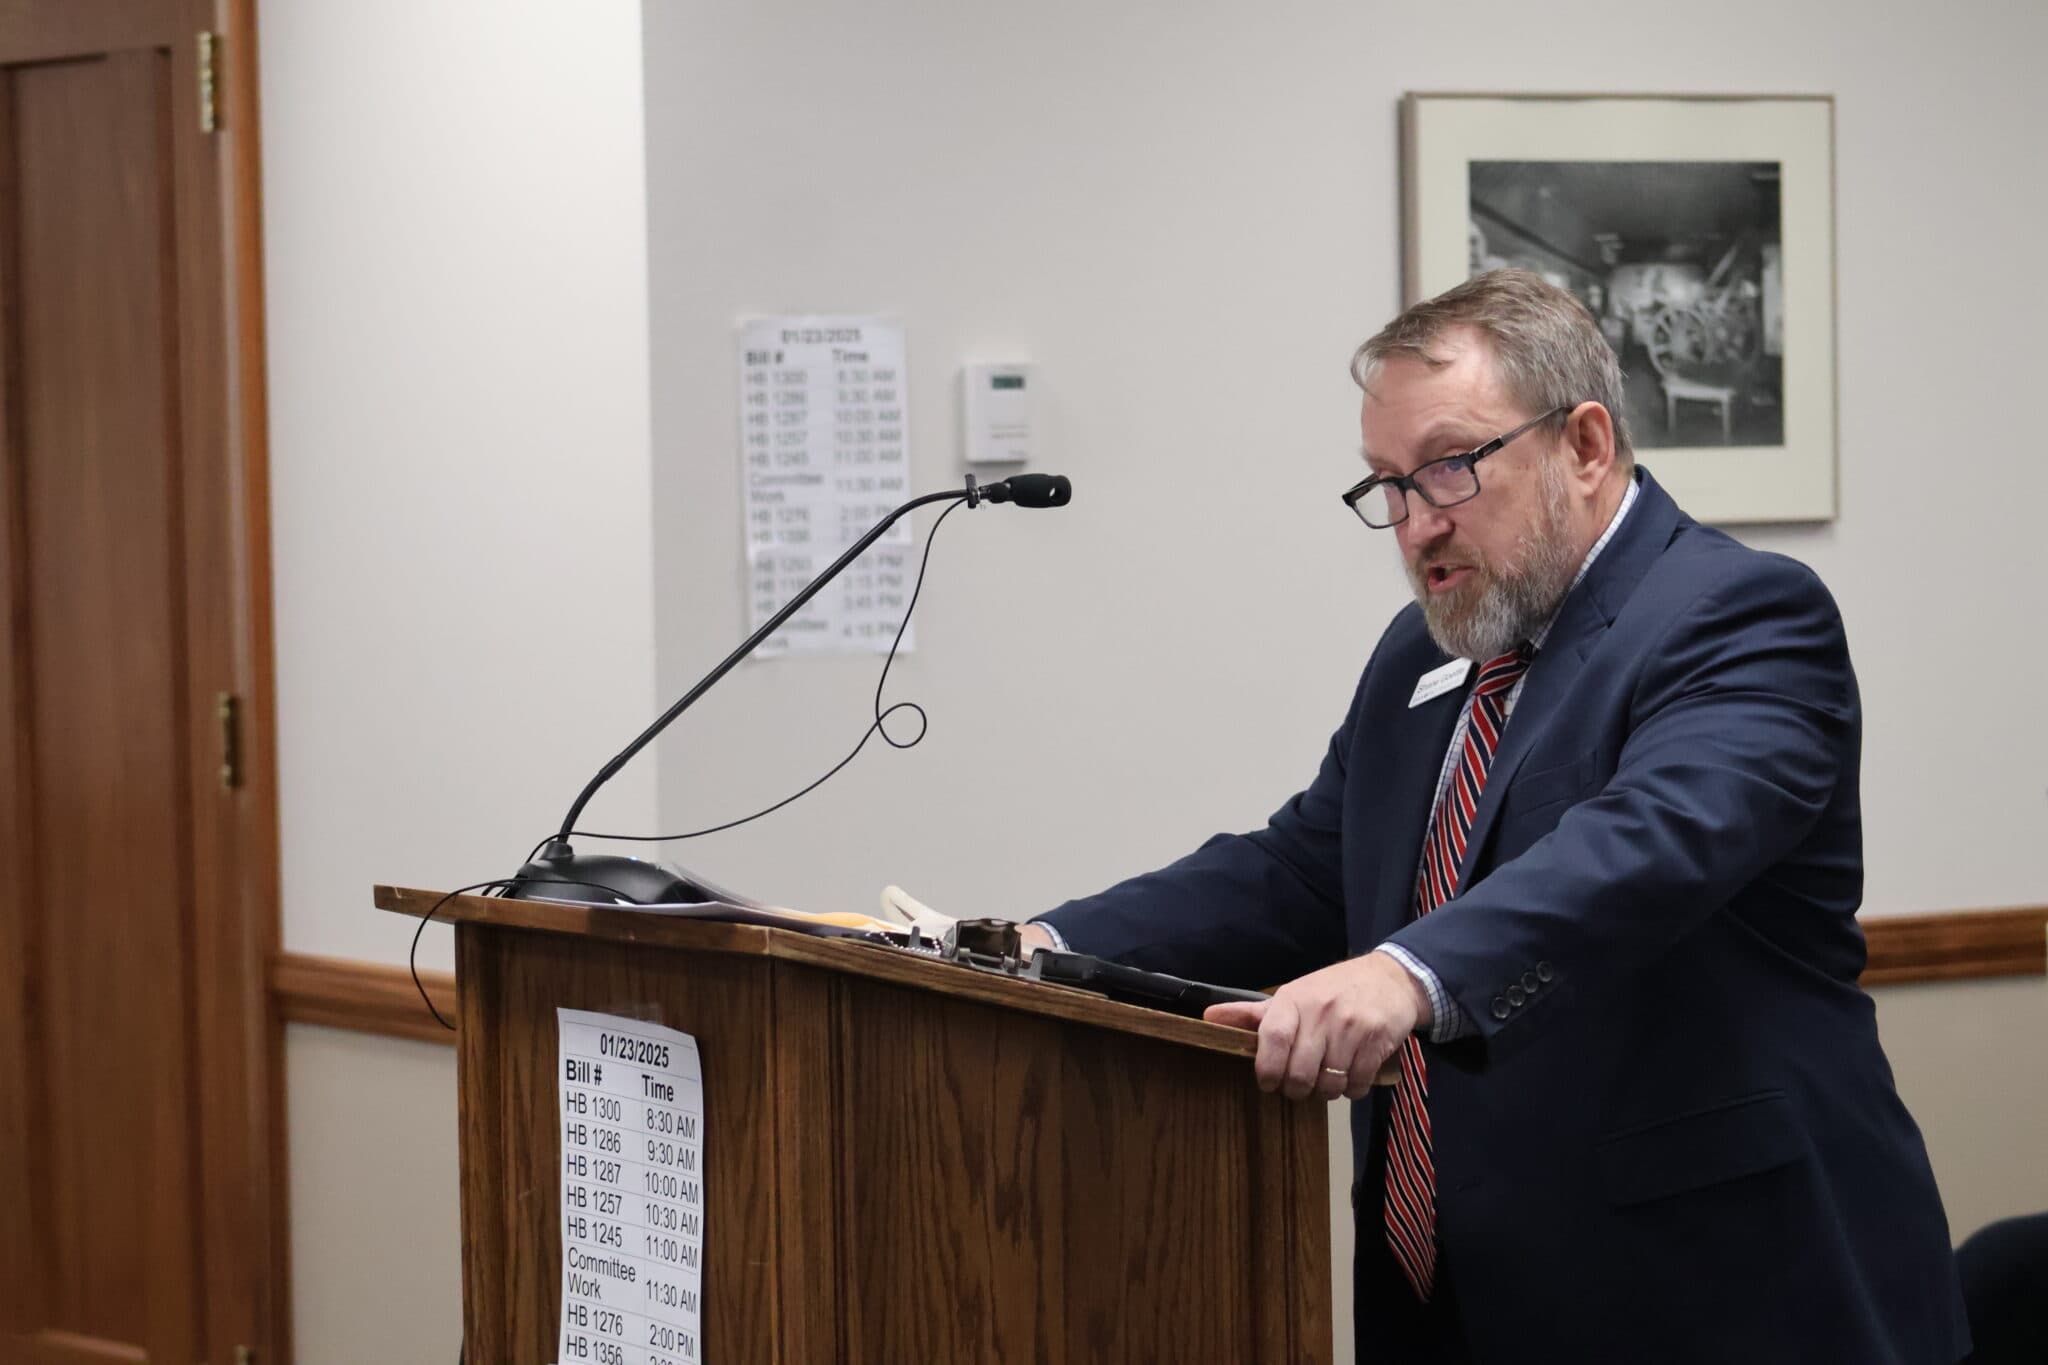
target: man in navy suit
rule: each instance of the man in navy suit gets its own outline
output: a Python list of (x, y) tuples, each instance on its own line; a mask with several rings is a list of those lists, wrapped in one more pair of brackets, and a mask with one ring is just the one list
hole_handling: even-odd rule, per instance
[(1695, 524), (1632, 459), (1616, 358), (1578, 301), (1527, 272), (1496, 271), (1407, 310), (1355, 357), (1368, 476), (1345, 496), (1367, 525), (1392, 529), (1416, 596), (1382, 636), (1315, 779), (1255, 833), (1216, 837), (1177, 863), (1046, 913), (1026, 938), (1196, 979), (1280, 988), (1267, 1003), (1214, 1007), (1209, 1018), (1258, 1030), (1257, 1081), (1292, 1098), (1354, 1099), (1357, 1342), (1369, 1360), (1954, 1363), (1968, 1346), (1944, 1216), (1918, 1130), (1898, 1099), (1860, 976), (1859, 699), (1838, 609), (1810, 569)]

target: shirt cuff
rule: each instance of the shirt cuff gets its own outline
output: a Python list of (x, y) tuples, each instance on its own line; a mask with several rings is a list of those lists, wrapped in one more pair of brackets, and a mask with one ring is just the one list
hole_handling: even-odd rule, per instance
[(1468, 1032), (1463, 1014), (1434, 971), (1407, 949), (1389, 942), (1381, 944), (1376, 950), (1390, 956), (1422, 986), (1431, 1003), (1433, 1019), (1423, 1037), (1434, 1044), (1443, 1044), (1463, 1036)]
[(1026, 921), (1038, 928), (1048, 936), (1054, 949), (1058, 951), (1067, 952), (1071, 950), (1067, 941), (1061, 931), (1051, 923), (1039, 920)]

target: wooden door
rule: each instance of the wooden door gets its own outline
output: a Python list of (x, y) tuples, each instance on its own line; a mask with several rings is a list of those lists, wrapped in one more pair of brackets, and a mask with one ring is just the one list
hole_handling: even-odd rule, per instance
[[(260, 443), (249, 439), (261, 373), (235, 357), (252, 353), (235, 252), (253, 214), (238, 224), (230, 158), (254, 151), (203, 127), (202, 35), (223, 28), (210, 0), (33, 0), (0, 8), (0, 599), (7, 606), (0, 712), (0, 1174), (0, 1359), (50, 1365), (121, 1361), (159, 1365), (277, 1359), (282, 1236), (276, 1211), (276, 1026), (263, 1006), (262, 969), (274, 930), (275, 822), (265, 724), (242, 736), (235, 756), (218, 701), (267, 717), (267, 567), (260, 535)], [(215, 86), (215, 123), (232, 109), (253, 123), (253, 91), (227, 106)], [(245, 765), (224, 780), (224, 757)]]

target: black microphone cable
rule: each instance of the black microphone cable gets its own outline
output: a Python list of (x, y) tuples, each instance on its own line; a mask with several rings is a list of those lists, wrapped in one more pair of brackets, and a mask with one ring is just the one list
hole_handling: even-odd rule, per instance
[(417, 970), (416, 957), (418, 944), (426, 926), (447, 902), (462, 894), (483, 889), (487, 894), (498, 895), (515, 885), (568, 885), (606, 891), (608, 895), (619, 896), (619, 892), (595, 884), (564, 878), (543, 878), (514, 876), (470, 884), (442, 895), (419, 920), (408, 950), (408, 967), (417, 991), (431, 1014), (446, 1029), (456, 1032), (456, 1026), (441, 1015), (425, 988)]
[[(916, 747), (929, 731), (928, 715), (916, 701), (901, 701), (884, 709), (882, 700), (887, 678), (920, 596), (937, 531), (968, 499), (964, 496), (946, 507), (927, 533), (913, 590), (884, 662), (875, 690), (874, 719), (854, 749), (824, 774), (795, 793), (752, 814), (708, 828), (671, 835), (638, 835), (604, 834), (580, 830), (569, 832), (575, 837), (637, 842), (663, 842), (701, 837), (735, 828), (777, 811), (814, 790), (849, 765), (878, 732), (890, 746), (900, 750)], [(408, 952), (408, 966), (417, 991), (433, 1017), (451, 1032), (457, 1027), (440, 1014), (424, 986), (416, 967), (417, 946), (427, 924), (451, 898), (476, 890), (497, 896), (517, 885), (571, 885), (604, 891), (612, 897), (620, 894), (608, 887), (562, 878), (514, 877), (473, 883), (442, 895), (419, 921)], [(900, 740), (886, 731), (886, 719), (901, 710), (914, 712), (920, 725), (915, 736)], [(552, 833), (535, 845), (527, 860), (529, 864), (544, 845), (560, 835)]]
[[(701, 837), (729, 830), (780, 810), (818, 787), (849, 765), (878, 732), (891, 747), (901, 750), (913, 748), (925, 738), (929, 727), (928, 715), (918, 702), (901, 701), (884, 708), (882, 702), (886, 681), (921, 592), (937, 531), (949, 517), (968, 501), (964, 498), (947, 505), (927, 534), (913, 591), (878, 678), (874, 701), (874, 720), (852, 751), (821, 776), (792, 795), (752, 814), (703, 829), (674, 834), (656, 835), (608, 834), (582, 830), (569, 831), (572, 837), (635, 842), (667, 842)], [(904, 709), (916, 714), (918, 722), (917, 734), (907, 739), (898, 739), (886, 730), (886, 718)], [(561, 836), (552, 834), (535, 846), (529, 862), (548, 841)]]

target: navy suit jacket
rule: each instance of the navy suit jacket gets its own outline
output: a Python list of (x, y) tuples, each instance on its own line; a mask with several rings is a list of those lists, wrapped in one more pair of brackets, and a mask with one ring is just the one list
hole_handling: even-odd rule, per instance
[[(1382, 636), (1315, 779), (1256, 832), (1216, 837), (1177, 863), (1043, 915), (1077, 950), (1197, 979), (1266, 988), (1391, 940), (1433, 968), (1466, 1016), (1470, 1036), (1426, 1049), (1442, 1247), (1466, 1336), (1481, 1359), (1533, 1361), (1845, 1361), (1951, 1365), (1968, 1349), (1946, 1224), (1919, 1132), (1899, 1100), (1858, 975), (1862, 967), (1859, 698), (1838, 610), (1811, 570), (1696, 524), (1641, 470), (1638, 501), (1562, 610), (1527, 675), (1478, 806), (1458, 895), (1430, 917), (1412, 918), (1420, 845), (1463, 689), (1410, 707), (1417, 678), (1447, 661), (1410, 605)], [(1354, 1105), (1360, 1354), (1371, 1357), (1375, 1322), (1407, 1293), (1381, 1236), (1385, 1096)]]

